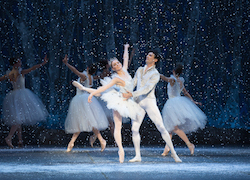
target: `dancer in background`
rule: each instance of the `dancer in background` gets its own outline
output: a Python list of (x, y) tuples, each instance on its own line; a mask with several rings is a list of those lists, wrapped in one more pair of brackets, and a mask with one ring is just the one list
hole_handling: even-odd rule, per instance
[(4, 75), (0, 77), (0, 81), (2, 81), (8, 79), (8, 76), (6, 75)]
[[(184, 79), (180, 76), (183, 70), (183, 66), (179, 63), (173, 71), (173, 75), (169, 77), (165, 77), (164, 75), (160, 75), (161, 79), (162, 79), (168, 83), (167, 87), (168, 97), (169, 98), (165, 104), (162, 111), (163, 121), (166, 128), (170, 132), (170, 136), (172, 139), (172, 132), (176, 133), (186, 144), (190, 151), (191, 155), (195, 154), (194, 153), (195, 146), (191, 143), (185, 133), (195, 132), (199, 128), (203, 129), (205, 126), (207, 118), (206, 115), (195, 105), (197, 104), (201, 105), (201, 103), (196, 102), (187, 91), (184, 86)], [(168, 146), (166, 145), (162, 156), (166, 156), (170, 150)], [(186, 97), (180, 95), (182, 91)]]
[(144, 112), (142, 108), (131, 98), (125, 100), (120, 93), (124, 93), (128, 91), (133, 91), (133, 80), (127, 71), (128, 63), (128, 52), (129, 44), (124, 44), (123, 66), (116, 58), (110, 59), (110, 63), (112, 70), (116, 72), (116, 73), (112, 75), (112, 79), (106, 77), (102, 82), (103, 86), (99, 87), (97, 90), (95, 89), (83, 87), (82, 85), (74, 81), (73, 84), (80, 89), (85, 90), (91, 93), (89, 96), (88, 101), (91, 103), (93, 100), (93, 96), (101, 96), (102, 99), (107, 102), (107, 106), (109, 109), (113, 109), (113, 115), (115, 126), (114, 133), (114, 137), (117, 145), (119, 149), (118, 154), (120, 163), (123, 163), (125, 154), (122, 144), (121, 127), (122, 129), (122, 117), (129, 117), (134, 120)]
[(175, 151), (170, 137), (168, 132), (165, 128), (163, 122), (162, 117), (159, 110), (157, 106), (155, 94), (155, 88), (160, 79), (160, 75), (156, 68), (155, 69), (155, 65), (160, 59), (160, 57), (156, 51), (150, 51), (146, 57), (146, 66), (138, 68), (135, 75), (133, 80), (134, 82), (134, 88), (136, 85), (136, 91), (132, 92), (132, 91), (126, 93), (122, 93), (124, 98), (129, 98), (133, 97), (140, 106), (142, 108), (145, 110), (141, 116), (137, 116), (137, 119), (132, 121), (132, 136), (133, 142), (135, 149), (135, 157), (128, 162), (141, 162), (140, 143), (141, 140), (139, 132), (140, 127), (143, 120), (146, 112), (150, 118), (154, 123), (161, 134), (164, 140), (171, 149), (171, 155), (176, 162), (182, 162), (178, 156)]
[[(93, 131), (99, 140), (101, 145), (101, 151), (105, 151), (104, 150), (106, 146), (106, 142), (101, 135), (100, 130), (105, 130), (108, 126), (108, 121), (104, 112), (102, 108), (97, 99), (93, 98), (93, 103), (91, 104), (88, 103), (88, 99), (89, 93), (77, 89), (76, 95), (73, 98), (70, 103), (68, 113), (65, 122), (65, 129), (66, 133), (72, 133), (73, 135), (69, 143), (67, 148), (67, 152), (70, 152), (74, 146), (74, 143), (81, 132), (89, 132)], [(74, 67), (68, 63), (68, 58), (66, 54), (63, 60), (63, 62), (69, 69), (79, 77), (77, 81), (87, 87), (92, 87), (93, 83), (93, 75), (96, 71), (96, 66), (92, 64), (89, 68), (88, 66), (86, 71), (80, 72)]]
[(12, 142), (12, 138), (15, 132), (17, 132), (18, 140), (18, 146), (23, 148), (22, 131), (21, 124), (28, 125), (33, 125), (40, 121), (45, 120), (48, 115), (47, 111), (41, 100), (30, 90), (25, 88), (25, 75), (38, 68), (44, 65), (48, 62), (47, 55), (46, 55), (43, 62), (32, 67), (28, 69), (21, 69), (22, 63), (20, 59), (12, 58), (10, 60), (10, 65), (13, 66), (12, 70), (8, 74), (8, 78), (11, 83), (13, 87), (13, 91), (9, 92), (6, 96), (3, 102), (3, 119), (6, 124), (12, 126), (9, 133), (5, 140), (7, 144), (10, 148), (13, 148)]

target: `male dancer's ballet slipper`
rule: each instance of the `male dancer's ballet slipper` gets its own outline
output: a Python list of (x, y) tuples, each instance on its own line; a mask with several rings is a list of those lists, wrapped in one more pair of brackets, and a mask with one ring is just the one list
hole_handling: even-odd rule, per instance
[(119, 149), (118, 153), (119, 157), (119, 162), (122, 163), (124, 162), (124, 157), (125, 155), (124, 150), (120, 151)]
[(100, 141), (101, 147), (101, 152), (103, 152), (106, 147), (106, 141), (105, 140), (101, 143)]
[(190, 151), (190, 154), (193, 155), (194, 154), (194, 150), (195, 148), (194, 144), (190, 143), (187, 143), (187, 145)]
[(166, 146), (163, 153), (160, 155), (165, 156), (167, 156), (170, 151), (170, 148), (167, 146)]
[(12, 149), (14, 148), (14, 145), (13, 147), (12, 142), (10, 138), (6, 137), (5, 140), (7, 145)]
[(73, 148), (74, 147), (74, 143), (69, 143), (67, 148), (66, 152), (70, 152)]
[(91, 136), (90, 135), (89, 142), (90, 144), (93, 149), (93, 143), (96, 141), (97, 137), (95, 134)]
[(175, 161), (175, 162), (179, 163), (182, 162), (182, 161), (175, 152), (173, 155), (171, 152), (171, 156)]
[(134, 158), (129, 160), (129, 162), (141, 162), (141, 157), (134, 157)]
[(75, 81), (73, 81), (72, 84), (76, 87), (81, 90), (85, 90), (84, 86), (82, 86), (79, 82)]

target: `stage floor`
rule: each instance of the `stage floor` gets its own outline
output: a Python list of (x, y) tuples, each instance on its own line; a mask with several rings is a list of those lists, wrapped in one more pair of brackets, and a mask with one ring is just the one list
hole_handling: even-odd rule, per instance
[(242, 180), (250, 180), (250, 147), (209, 147), (199, 146), (195, 148), (195, 153), (192, 157), (189, 153), (188, 148), (184, 148), (176, 147), (176, 151), (183, 162), (181, 163), (175, 163), (173, 159), (169, 155), (165, 157), (161, 156), (163, 148), (155, 147), (141, 147), (142, 158), (142, 162), (132, 163), (127, 162), (134, 156), (134, 151), (133, 147), (125, 148), (125, 162), (121, 165), (118, 160), (117, 147), (107, 147), (104, 152), (100, 152), (100, 148), (82, 148), (76, 147), (69, 153), (65, 152), (66, 148), (56, 147), (27, 147), (20, 149), (7, 149), (3, 147), (0, 148), (0, 179), (3, 180), (30, 180), (41, 179), (48, 180), (52, 179), (93, 180), (99, 179), (108, 180), (144, 180), (153, 179), (180, 180), (184, 179), (193, 180), (199, 179), (206, 180), (216, 180), (220, 179), (233, 180), (237, 179)]

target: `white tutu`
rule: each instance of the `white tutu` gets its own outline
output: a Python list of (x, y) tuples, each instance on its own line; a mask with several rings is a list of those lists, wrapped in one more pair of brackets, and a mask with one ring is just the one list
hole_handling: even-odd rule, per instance
[(96, 97), (98, 101), (102, 107), (109, 122), (113, 122), (113, 113), (112, 109), (108, 109), (107, 107), (107, 103), (100, 98), (101, 97)]
[(207, 118), (206, 116), (198, 106), (192, 102), (189, 98), (182, 96), (178, 96), (173, 98), (168, 99), (163, 108), (162, 113), (163, 121), (167, 131), (171, 132), (173, 131), (175, 126), (177, 126), (186, 133), (194, 132), (195, 131), (199, 128), (203, 129), (205, 126)]
[(86, 132), (91, 132), (93, 127), (99, 130), (104, 130), (108, 127), (108, 123), (109, 124), (104, 111), (103, 110), (100, 104), (96, 98), (94, 97), (92, 98), (92, 102), (88, 104), (88, 99), (89, 93), (84, 92), (83, 94), (75, 95), (71, 101), (69, 107), (68, 113), (65, 122), (65, 129), (66, 133), (73, 133), (85, 131)]
[[(124, 99), (121, 92), (126, 92), (125, 88), (129, 87), (129, 86), (133, 87), (132, 81), (130, 80), (129, 82), (128, 80), (124, 82), (126, 82), (126, 86), (125, 87), (119, 86), (121, 87), (115, 86), (114, 86), (111, 88), (102, 93), (101, 98), (103, 100), (106, 102), (107, 102), (107, 107), (108, 109), (112, 109), (118, 111), (119, 113), (123, 118), (123, 122), (129, 120), (125, 118), (130, 118), (134, 120), (135, 120), (137, 115), (140, 115), (144, 110), (131, 98), (127, 100)], [(107, 84), (111, 81), (111, 78), (107, 77), (105, 77), (101, 82), (103, 86)], [(131, 88), (128, 90), (132, 91)]]
[(17, 89), (12, 91), (7, 94), (4, 100), (3, 105), (3, 119), (7, 125), (23, 124), (26, 125), (33, 125), (40, 121), (46, 120), (48, 113), (45, 107), (42, 102), (33, 92), (28, 89), (24, 88), (20, 89)]

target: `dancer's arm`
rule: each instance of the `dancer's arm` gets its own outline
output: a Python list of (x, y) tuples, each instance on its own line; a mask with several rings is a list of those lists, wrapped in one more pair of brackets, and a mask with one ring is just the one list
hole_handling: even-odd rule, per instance
[(129, 67), (131, 63), (136, 50), (136, 48), (133, 48), (129, 58), (128, 67)]
[(154, 74), (147, 82), (143, 87), (140, 87), (140, 89), (135, 91), (131, 93), (133, 97), (137, 97), (142, 95), (147, 94), (154, 88), (159, 81), (160, 77), (158, 73), (156, 74)]
[(88, 98), (88, 102), (91, 103), (92, 101), (91, 102), (92, 97), (96, 95), (101, 93), (110, 88), (116, 84), (119, 84), (124, 83), (121, 79), (117, 78), (115, 78), (111, 80), (110, 83), (106, 84), (108, 85), (102, 86), (96, 90), (92, 92), (91, 93)]
[(21, 73), (23, 75), (27, 74), (34, 70), (36, 70), (36, 69), (41, 67), (47, 63), (48, 61), (47, 55), (45, 55), (43, 62), (39, 64), (35, 65), (32, 67), (31, 68), (22, 70)]
[(6, 80), (8, 77), (9, 76), (5, 75), (1, 77), (0, 76), (0, 81)]
[[(182, 90), (185, 96), (189, 98), (190, 98), (191, 101), (196, 104), (201, 105), (203, 104), (201, 103), (193, 100), (193, 99), (186, 89), (185, 86)], [(182, 83), (182, 85), (183, 85), (183, 84)]]
[(67, 54), (66, 54), (63, 60), (62, 60), (65, 65), (74, 73), (79, 77), (80, 77), (82, 81), (85, 81), (87, 78), (85, 74), (80, 72), (74, 67), (68, 63), (68, 58)]
[(123, 67), (126, 71), (128, 67), (128, 65), (129, 53), (128, 52), (129, 44), (125, 44), (124, 47), (123, 62)]
[(174, 78), (163, 76), (165, 75), (160, 74), (160, 78), (165, 81), (169, 83), (170, 83), (171, 86), (173, 86), (175, 82)]

